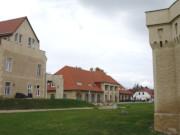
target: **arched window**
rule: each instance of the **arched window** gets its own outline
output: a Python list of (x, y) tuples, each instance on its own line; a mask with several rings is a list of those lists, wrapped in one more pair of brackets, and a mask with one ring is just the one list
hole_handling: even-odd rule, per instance
[(97, 95), (97, 102), (100, 103), (100, 95)]
[(84, 99), (86, 101), (88, 101), (88, 94), (85, 94)]
[(94, 103), (94, 99), (95, 95), (93, 93), (91, 96), (91, 102)]
[(76, 100), (81, 100), (81, 95), (82, 94), (78, 93), (76, 98), (78, 99)]

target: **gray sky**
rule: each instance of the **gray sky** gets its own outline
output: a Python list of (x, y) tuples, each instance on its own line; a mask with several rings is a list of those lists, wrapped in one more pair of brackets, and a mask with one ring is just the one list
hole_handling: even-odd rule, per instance
[(45, 50), (48, 59), (47, 64), (47, 72), (54, 73), (66, 65), (71, 66), (77, 66), (82, 68), (88, 70), (92, 67), (99, 67), (101, 68), (115, 79), (126, 88), (132, 88), (135, 83), (153, 88), (152, 52), (149, 43), (148, 29), (146, 28), (145, 15), (145, 11), (155, 10), (157, 9), (168, 8), (176, 0), (33, 0), (29, 1), (21, 0), (6, 0), (1, 2), (0, 15), (0, 21), (20, 17), (27, 16), (40, 41), (40, 49)]

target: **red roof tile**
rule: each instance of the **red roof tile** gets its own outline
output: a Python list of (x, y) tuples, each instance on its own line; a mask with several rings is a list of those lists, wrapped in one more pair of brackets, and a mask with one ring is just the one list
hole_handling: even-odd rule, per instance
[[(78, 68), (68, 67), (70, 66), (66, 66), (54, 74), (61, 74), (63, 75), (64, 83), (64, 90), (81, 90), (96, 91), (103, 92), (103, 91), (99, 86), (98, 82), (105, 82), (119, 85), (120, 84), (111, 77), (107, 75), (103, 72), (99, 71), (89, 71)], [(77, 85), (78, 82), (82, 83), (82, 85)]]
[(56, 87), (52, 87), (51, 85), (48, 85), (47, 88), (48, 91), (56, 91)]
[(120, 90), (120, 94), (134, 95), (133, 94), (133, 93), (127, 90)]
[(3, 36), (8, 35), (12, 35), (21, 24), (27, 17), (21, 17), (23, 18), (19, 18), (5, 21), (1, 21), (0, 24), (0, 37)]

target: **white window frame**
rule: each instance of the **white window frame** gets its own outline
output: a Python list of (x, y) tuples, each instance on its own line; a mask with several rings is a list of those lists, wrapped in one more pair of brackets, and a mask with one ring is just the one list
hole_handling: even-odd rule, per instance
[(28, 84), (28, 94), (32, 94), (32, 84)]
[(37, 76), (41, 76), (41, 64), (38, 64), (37, 69)]
[(6, 60), (6, 70), (7, 72), (11, 72), (12, 70), (12, 58), (9, 58), (9, 56)]
[[(10, 91), (11, 83), (10, 82), (6, 82), (5, 85), (5, 96), (9, 96), (10, 95)], [(7, 85), (8, 84), (10, 85)]]
[(36, 96), (39, 97), (40, 95), (40, 85), (37, 85), (36, 88)]

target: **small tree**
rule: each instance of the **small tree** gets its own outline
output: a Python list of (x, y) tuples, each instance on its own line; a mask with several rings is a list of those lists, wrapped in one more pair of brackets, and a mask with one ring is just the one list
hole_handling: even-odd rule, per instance
[(142, 85), (141, 87), (138, 83), (134, 85), (133, 88), (134, 89), (141, 89)]
[(100, 71), (104, 72), (104, 70), (98, 67), (97, 68), (96, 66), (95, 71)]
[(93, 68), (94, 67), (90, 68), (90, 71), (94, 71)]

